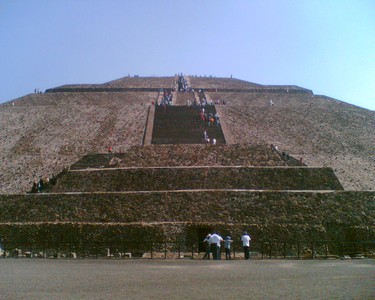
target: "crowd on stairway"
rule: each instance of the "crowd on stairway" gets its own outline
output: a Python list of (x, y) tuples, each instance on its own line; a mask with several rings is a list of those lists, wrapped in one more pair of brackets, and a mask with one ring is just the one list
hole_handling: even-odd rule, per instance
[(215, 138), (210, 139), (208, 136), (207, 131), (204, 131), (203, 136), (205, 142), (209, 144), (216, 145), (217, 142)]
[(216, 112), (214, 115), (212, 112), (208, 112), (204, 109), (206, 108), (202, 108), (199, 113), (200, 114), (200, 118), (205, 125), (206, 123), (209, 127), (212, 126), (216, 125), (218, 128), (220, 125), (220, 121), (219, 114)]
[(191, 87), (188, 84), (186, 77), (181, 73), (179, 76), (178, 83), (177, 81), (178, 87), (178, 91), (181, 92), (188, 92), (192, 91)]
[(208, 135), (206, 129), (203, 134), (203, 138), (205, 142), (209, 144), (216, 145), (217, 142), (215, 138), (210, 139)]
[(203, 107), (207, 105), (213, 105), (213, 101), (211, 101), (213, 100), (209, 101), (204, 98), (203, 98), (201, 99), (200, 100), (200, 101), (199, 105)]
[[(212, 126), (221, 127), (219, 113), (214, 110), (213, 113), (210, 107), (210, 106), (214, 106), (212, 101), (208, 102), (206, 99), (202, 98), (200, 100), (200, 106), (199, 117), (205, 127), (214, 127)], [(209, 137), (206, 130), (205, 130), (203, 134), (203, 138), (206, 143), (215, 145), (217, 140), (213, 137)]]
[(222, 100), (218, 99), (214, 101), (212, 99), (210, 100), (205, 99), (204, 94), (205, 93), (201, 90), (199, 90), (199, 99), (200, 97), (198, 104), (199, 105), (203, 107), (209, 105), (226, 105), (227, 103), (227, 101), (226, 100)]
[(170, 105), (172, 105), (172, 101), (173, 97), (172, 92), (171, 90), (163, 90), (163, 95), (159, 104), (163, 106)]

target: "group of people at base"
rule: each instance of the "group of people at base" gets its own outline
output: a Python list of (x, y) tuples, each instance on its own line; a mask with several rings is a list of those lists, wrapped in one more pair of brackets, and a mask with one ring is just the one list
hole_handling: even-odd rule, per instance
[[(202, 259), (210, 259), (210, 254), (212, 253), (213, 260), (221, 260), (221, 243), (224, 243), (225, 254), (226, 260), (232, 259), (231, 252), (232, 252), (232, 248), (231, 244), (233, 243), (232, 237), (228, 236), (224, 239), (220, 235), (215, 232), (215, 233), (207, 235), (203, 241), (206, 245), (206, 252)], [(250, 245), (251, 237), (245, 230), (241, 236), (241, 240), (244, 254), (244, 259), (250, 259)]]

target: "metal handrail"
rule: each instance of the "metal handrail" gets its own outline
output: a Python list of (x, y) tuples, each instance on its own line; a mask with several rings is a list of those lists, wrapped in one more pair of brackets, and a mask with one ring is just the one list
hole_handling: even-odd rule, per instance
[[(136, 258), (162, 259), (175, 258), (202, 258), (204, 253), (204, 247), (203, 242), (199, 241), (190, 242), (168, 241), (125, 241), (121, 240), (117, 241), (35, 241), (31, 242), (6, 240), (1, 242), (0, 247), (0, 258), (12, 257), (17, 258), (25, 257), (34, 258)], [(275, 258), (288, 259), (345, 258), (366, 258), (375, 257), (375, 241), (338, 242), (336, 241), (261, 241), (252, 243), (250, 249), (252, 258), (267, 259)], [(239, 259), (243, 258), (243, 250), (240, 242), (234, 242), (231, 249), (232, 259)], [(224, 245), (221, 246), (221, 257), (225, 259), (224, 249)]]

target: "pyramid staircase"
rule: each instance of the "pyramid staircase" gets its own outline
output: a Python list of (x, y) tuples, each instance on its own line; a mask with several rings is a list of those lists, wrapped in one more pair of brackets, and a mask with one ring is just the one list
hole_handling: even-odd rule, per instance
[[(207, 122), (202, 121), (200, 117), (200, 106), (156, 106), (155, 111), (152, 138), (152, 144), (201, 144), (206, 143), (204, 140), (204, 131), (206, 131), (210, 139), (216, 138), (218, 144), (224, 144), (225, 140), (223, 132), (220, 126), (214, 125), (209, 126)], [(208, 113), (216, 114), (216, 110), (214, 106), (206, 106), (205, 109)]]

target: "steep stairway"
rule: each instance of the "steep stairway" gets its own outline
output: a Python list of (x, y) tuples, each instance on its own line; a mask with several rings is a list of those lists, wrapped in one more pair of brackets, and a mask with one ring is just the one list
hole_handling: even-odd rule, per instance
[[(225, 139), (220, 125), (209, 126), (207, 122), (202, 121), (199, 114), (200, 110), (200, 106), (157, 106), (155, 112), (152, 139), (152, 144), (199, 144), (206, 143), (204, 140), (204, 131), (206, 131), (210, 139), (215, 138), (218, 144), (225, 144)], [(205, 109), (208, 113), (216, 114), (216, 110), (214, 106), (206, 106)]]

